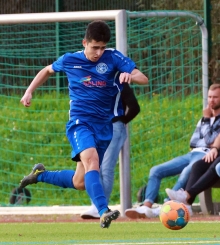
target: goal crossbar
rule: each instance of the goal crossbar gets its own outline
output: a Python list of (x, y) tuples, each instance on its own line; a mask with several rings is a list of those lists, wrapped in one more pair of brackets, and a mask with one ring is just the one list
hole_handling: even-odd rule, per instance
[(125, 55), (127, 54), (127, 17), (126, 10), (106, 10), (104, 11), (95, 11), (73, 12), (61, 12), (45, 13), (11, 14), (6, 14), (0, 15), (0, 25), (11, 24), (39, 23), (50, 22), (62, 22), (83, 21), (100, 19), (105, 20), (115, 20), (116, 40), (116, 48)]

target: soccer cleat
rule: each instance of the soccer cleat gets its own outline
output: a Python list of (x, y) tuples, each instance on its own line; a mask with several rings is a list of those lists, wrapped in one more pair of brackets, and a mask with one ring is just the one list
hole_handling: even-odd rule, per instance
[(111, 211), (109, 208), (106, 212), (104, 212), (100, 218), (100, 224), (101, 228), (108, 228), (110, 225), (112, 220), (116, 220), (119, 217), (120, 213), (118, 210)]
[(37, 178), (39, 174), (45, 171), (45, 168), (43, 164), (39, 163), (37, 164), (35, 164), (33, 168), (31, 173), (23, 178), (20, 183), (20, 188), (23, 188), (30, 184), (38, 183), (37, 182)]
[(180, 189), (177, 191), (167, 188), (165, 190), (167, 194), (171, 200), (176, 200), (185, 204), (188, 205), (187, 200), (187, 196), (186, 192), (182, 189)]
[(86, 211), (80, 215), (82, 219), (96, 219), (100, 218), (100, 216), (97, 209), (93, 203), (90, 208)]

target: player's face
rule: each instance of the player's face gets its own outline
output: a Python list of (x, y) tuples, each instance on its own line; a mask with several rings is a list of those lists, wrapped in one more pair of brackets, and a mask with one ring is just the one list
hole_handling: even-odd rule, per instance
[(93, 40), (90, 42), (85, 41), (87, 40), (83, 40), (83, 44), (84, 48), (85, 48), (84, 53), (87, 59), (93, 62), (97, 62), (100, 58), (104, 52), (106, 47), (106, 43), (99, 41), (101, 42), (97, 42)]
[(214, 110), (216, 110), (220, 108), (220, 89), (218, 88), (214, 90), (209, 90), (208, 93), (208, 103), (210, 108)]

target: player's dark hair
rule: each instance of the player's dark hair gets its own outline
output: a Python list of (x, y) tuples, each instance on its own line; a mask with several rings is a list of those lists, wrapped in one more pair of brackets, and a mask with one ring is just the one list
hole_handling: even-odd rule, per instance
[(110, 29), (106, 22), (105, 22), (101, 20), (96, 20), (88, 24), (86, 31), (85, 36), (86, 41), (90, 42), (93, 40), (97, 41), (95, 42), (99, 42), (101, 41), (105, 43), (108, 43), (110, 39), (111, 35)]

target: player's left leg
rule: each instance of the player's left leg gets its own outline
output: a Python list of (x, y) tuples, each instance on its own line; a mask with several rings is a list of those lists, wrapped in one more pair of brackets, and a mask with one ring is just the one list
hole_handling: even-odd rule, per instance
[[(127, 136), (126, 133), (126, 128), (123, 122), (119, 121), (113, 123), (113, 136), (111, 141), (106, 151), (105, 152), (103, 160), (100, 169), (100, 180), (108, 203), (109, 201), (111, 192), (112, 192), (114, 180), (114, 176), (115, 166), (116, 166), (119, 155), (119, 153), (125, 141)], [(84, 219), (91, 219), (98, 218), (100, 217), (98, 213), (98, 211), (93, 203), (92, 203), (91, 207), (83, 213), (82, 212), (81, 217)]]
[(23, 188), (31, 184), (35, 184), (39, 182), (42, 182), (50, 184), (64, 188), (73, 188), (79, 190), (85, 190), (84, 180), (85, 170), (83, 165), (81, 162), (77, 162), (77, 164), (76, 171), (72, 170), (65, 170), (47, 171), (42, 163), (35, 164), (30, 174), (26, 176), (22, 179), (20, 184), (20, 188)]
[(110, 225), (112, 220), (113, 220), (117, 219), (120, 214), (118, 210), (112, 211), (108, 208), (108, 204), (102, 186), (100, 182), (99, 169), (99, 157), (97, 152), (95, 148), (90, 148), (85, 150), (80, 153), (80, 158), (84, 166), (85, 170), (85, 187), (88, 194), (90, 198), (95, 205), (99, 213), (100, 217), (100, 224), (102, 228), (108, 228)]
[(75, 171), (73, 170), (47, 171), (44, 166), (43, 164), (39, 163), (34, 166), (30, 174), (26, 176), (21, 180), (20, 184), (20, 188), (23, 188), (30, 184), (35, 184), (39, 182), (44, 182), (50, 184), (51, 184), (64, 188), (75, 188), (73, 184), (73, 176), (75, 175)]
[(85, 185), (84, 181), (85, 171), (84, 167), (81, 161), (80, 161), (76, 163), (78, 164), (77, 165), (75, 173), (72, 179), (73, 184), (75, 188), (75, 189), (80, 190), (85, 190)]

